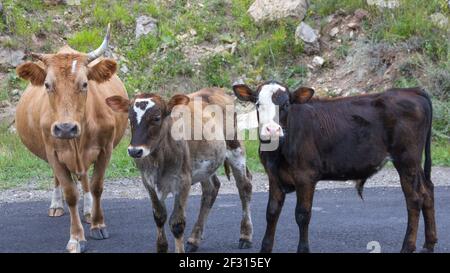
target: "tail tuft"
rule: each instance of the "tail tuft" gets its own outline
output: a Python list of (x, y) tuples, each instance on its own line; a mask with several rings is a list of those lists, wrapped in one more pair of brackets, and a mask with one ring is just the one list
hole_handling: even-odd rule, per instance
[(355, 180), (355, 187), (359, 196), (362, 200), (364, 200), (363, 195), (364, 185), (366, 181), (366, 179), (363, 179), (359, 180)]

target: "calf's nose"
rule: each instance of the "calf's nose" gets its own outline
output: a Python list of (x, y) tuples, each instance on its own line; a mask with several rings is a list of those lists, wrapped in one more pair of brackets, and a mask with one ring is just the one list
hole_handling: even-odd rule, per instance
[(281, 127), (277, 124), (268, 124), (262, 129), (262, 133), (261, 134), (266, 137), (280, 137), (284, 135)]
[(129, 147), (128, 149), (128, 153), (131, 157), (136, 158), (141, 158), (143, 154), (143, 152), (144, 152), (142, 148)]

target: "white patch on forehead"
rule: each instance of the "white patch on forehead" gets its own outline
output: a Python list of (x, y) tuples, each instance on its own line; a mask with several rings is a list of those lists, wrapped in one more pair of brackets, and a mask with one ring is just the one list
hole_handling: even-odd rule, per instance
[[(136, 99), (134, 103), (133, 109), (136, 114), (137, 125), (138, 123), (139, 125), (142, 119), (142, 118), (148, 109), (152, 108), (155, 104), (152, 100), (151, 98), (146, 98), (142, 99)], [(140, 104), (145, 104), (143, 103), (147, 102), (144, 108), (142, 108)]]
[(74, 74), (76, 72), (77, 60), (75, 60), (72, 62), (71, 73)]
[(259, 120), (261, 124), (265, 124), (268, 123), (274, 119), (276, 115), (276, 107), (272, 100), (272, 98), (273, 94), (279, 90), (286, 91), (286, 88), (278, 84), (274, 83), (270, 84), (267, 84), (262, 87), (259, 93), (258, 99), (259, 107), (258, 111), (259, 113)]

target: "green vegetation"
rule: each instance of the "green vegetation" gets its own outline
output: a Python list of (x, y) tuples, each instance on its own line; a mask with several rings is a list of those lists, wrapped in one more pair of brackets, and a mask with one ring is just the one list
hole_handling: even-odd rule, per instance
[[(191, 91), (207, 86), (221, 86), (229, 89), (234, 80), (245, 74), (248, 84), (255, 84), (264, 79), (277, 79), (292, 87), (306, 83), (309, 69), (304, 63), (304, 43), (295, 41), (294, 33), (299, 20), (289, 18), (270, 23), (255, 24), (246, 11), (254, 0), (239, 0), (223, 1), (219, 0), (173, 1), (154, 0), (140, 1), (116, 0), (82, 0), (80, 7), (54, 6), (44, 6), (41, 0), (18, 1), (14, 0), (3, 0), (3, 14), (0, 18), (0, 32), (12, 38), (0, 41), (0, 47), (17, 48), (48, 53), (56, 51), (62, 44), (60, 38), (65, 38), (70, 46), (80, 51), (90, 51), (100, 44), (107, 24), (112, 23), (112, 45), (114, 54), (120, 56), (119, 67), (127, 66), (129, 73), (118, 72), (130, 95), (139, 92), (157, 92), (165, 96), (178, 92)], [(450, 54), (449, 31), (433, 26), (429, 16), (438, 11), (449, 17), (450, 13), (446, 0), (400, 0), (400, 7), (393, 9), (380, 9), (367, 5), (365, 0), (313, 0), (305, 20), (316, 28), (324, 25), (326, 17), (341, 10), (349, 14), (361, 7), (369, 12), (369, 17), (364, 20), (362, 27), (369, 40), (374, 43), (384, 43), (393, 46), (414, 41), (419, 49), (400, 68), (400, 75), (393, 84), (399, 87), (423, 86), (432, 94), (434, 109), (433, 134), (433, 164), (450, 166)], [(0, 177), (0, 188), (11, 187), (32, 179), (48, 185), (52, 184), (51, 173), (46, 163), (30, 154), (15, 135), (8, 133), (5, 128), (0, 127)], [(125, 138), (115, 150), (106, 178), (130, 177), (138, 174), (133, 162), (125, 153), (129, 139)], [(142, 36), (139, 40), (134, 38), (135, 19), (141, 15), (151, 16), (158, 20), (157, 35)], [(14, 89), (25, 89), (26, 82), (19, 80), (12, 69), (0, 84), (0, 100), (10, 99), (8, 92)], [(184, 50), (195, 46), (213, 49), (217, 46), (226, 46), (235, 45), (235, 49), (206, 55), (193, 62)], [(258, 141), (246, 141), (249, 168), (255, 172), (263, 172), (258, 156)], [(353, 44), (344, 38), (334, 53), (338, 59), (346, 59)], [(58, 16), (61, 21), (53, 21)]]

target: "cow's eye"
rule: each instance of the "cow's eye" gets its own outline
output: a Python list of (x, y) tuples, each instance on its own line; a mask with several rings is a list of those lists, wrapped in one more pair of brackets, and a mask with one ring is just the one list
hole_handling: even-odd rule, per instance
[(155, 118), (154, 116), (152, 120), (155, 122), (159, 122), (161, 120), (161, 116), (155, 116)]
[(44, 85), (47, 90), (50, 90), (50, 84), (47, 82), (45, 82)]
[(257, 102), (255, 104), (256, 108), (259, 108), (260, 104), (261, 103)]
[(87, 81), (86, 83), (85, 81), (82, 85), (82, 89), (85, 90), (87, 89), (88, 85)]

